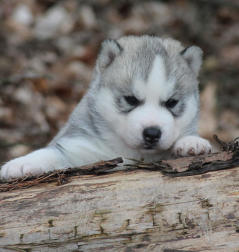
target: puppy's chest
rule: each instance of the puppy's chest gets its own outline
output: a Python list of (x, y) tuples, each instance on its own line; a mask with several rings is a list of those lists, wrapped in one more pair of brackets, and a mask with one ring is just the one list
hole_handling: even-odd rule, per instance
[(154, 162), (159, 161), (164, 159), (168, 159), (172, 158), (172, 153), (169, 151), (165, 152), (161, 152), (153, 154), (145, 154), (141, 155), (141, 159), (142, 159), (146, 162)]
[(118, 152), (113, 155), (115, 155), (123, 157), (126, 160), (143, 160), (146, 162), (152, 162), (159, 161), (159, 160), (172, 158), (172, 154), (171, 151), (168, 150), (168, 151), (153, 153), (143, 153), (137, 150), (135, 150), (128, 148), (121, 148), (116, 151)]

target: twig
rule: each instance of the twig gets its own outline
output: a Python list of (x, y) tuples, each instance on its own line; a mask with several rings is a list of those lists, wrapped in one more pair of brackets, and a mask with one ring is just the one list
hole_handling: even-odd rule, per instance
[(71, 176), (78, 175), (94, 174), (95, 175), (105, 174), (107, 171), (111, 170), (117, 166), (119, 164), (123, 162), (123, 159), (119, 157), (115, 159), (106, 161), (102, 161), (92, 164), (83, 166), (76, 168), (71, 168), (63, 170), (59, 170), (51, 172), (46, 173), (40, 176), (26, 176), (22, 178), (9, 181), (8, 182), (0, 180), (0, 192), (10, 191), (13, 190), (21, 188), (26, 188), (42, 183), (49, 182), (53, 182), (57, 181), (58, 185), (60, 185), (67, 182), (67, 178)]
[(236, 153), (230, 152), (223, 152), (200, 156), (194, 157), (190, 157), (180, 158), (173, 160), (163, 160), (158, 162), (146, 163), (142, 161), (137, 161), (139, 162), (131, 165), (127, 165), (128, 170), (143, 169), (143, 170), (158, 171), (162, 172), (164, 175), (172, 177), (177, 177), (190, 176), (202, 174), (214, 171), (229, 169), (239, 166), (239, 151), (235, 152)]
[(235, 138), (233, 141), (227, 143), (223, 141), (220, 139), (219, 138), (217, 135), (213, 135), (214, 140), (218, 143), (222, 151), (234, 151), (239, 150), (239, 137)]

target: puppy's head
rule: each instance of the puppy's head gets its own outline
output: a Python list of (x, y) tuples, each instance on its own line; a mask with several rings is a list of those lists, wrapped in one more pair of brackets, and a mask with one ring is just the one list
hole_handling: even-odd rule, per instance
[(97, 60), (96, 68), (97, 78), (96, 107), (97, 111), (104, 119), (112, 130), (116, 134), (131, 148), (153, 152), (169, 149), (177, 139), (182, 135), (195, 132), (197, 128), (198, 100), (198, 84), (197, 77), (200, 69), (202, 58), (202, 52), (200, 48), (193, 46), (185, 49), (179, 42), (171, 39), (161, 39), (157, 37), (144, 36), (138, 37), (134, 36), (130, 36), (115, 40), (108, 40), (103, 42), (101, 51)]

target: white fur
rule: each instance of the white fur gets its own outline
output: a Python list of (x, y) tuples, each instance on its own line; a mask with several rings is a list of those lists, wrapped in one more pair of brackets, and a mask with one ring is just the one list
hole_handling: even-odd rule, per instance
[(45, 172), (51, 171), (57, 169), (63, 169), (68, 168), (70, 164), (63, 157), (56, 149), (48, 148), (42, 148), (44, 149), (40, 149), (22, 157), (17, 158), (10, 161), (3, 165), (1, 169), (1, 177), (4, 178), (9, 178), (20, 177), (26, 175), (38, 175)]
[[(117, 156), (112, 149), (109, 148), (109, 146), (104, 144), (96, 139), (81, 137), (77, 137), (73, 138), (64, 138), (60, 139), (58, 143), (64, 146), (66, 158), (71, 161), (69, 162), (71, 163), (70, 167), (75, 167), (99, 161), (100, 160), (105, 160), (111, 158), (116, 158)], [(79, 156), (79, 152), (80, 150), (80, 154)]]
[(209, 141), (197, 136), (185, 136), (177, 141), (174, 146), (173, 151), (176, 156), (187, 156), (203, 154), (210, 153), (212, 149), (211, 145), (210, 145)]
[[(193, 117), (194, 117), (197, 112), (197, 106), (196, 97), (193, 95), (189, 96), (188, 95), (188, 99), (186, 101), (185, 110), (182, 116), (175, 121), (175, 129), (177, 132), (177, 136), (179, 137), (182, 132), (190, 122)], [(197, 128), (197, 125), (192, 125), (196, 128), (195, 129), (191, 129), (192, 131), (196, 132)]]
[(173, 89), (173, 85), (174, 83), (170, 81), (166, 78), (166, 71), (165, 66), (163, 60), (161, 56), (157, 55), (154, 60), (153, 66), (148, 78), (148, 80), (143, 90), (145, 92), (146, 96), (146, 101), (149, 102), (154, 102), (154, 104), (159, 105), (160, 100), (163, 101), (169, 98), (170, 91)]

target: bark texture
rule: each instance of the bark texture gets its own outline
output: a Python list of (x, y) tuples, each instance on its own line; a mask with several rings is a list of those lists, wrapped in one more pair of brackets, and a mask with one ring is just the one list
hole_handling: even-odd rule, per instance
[(0, 193), (0, 251), (92, 251), (150, 251), (154, 252), (163, 251), (239, 251), (239, 167), (192, 176), (176, 177), (166, 176), (157, 171), (146, 171), (140, 170), (136, 171), (122, 172), (99, 176), (91, 175), (78, 175), (68, 178), (68, 183), (58, 186), (56, 182), (42, 183), (30, 188), (4, 192)]

